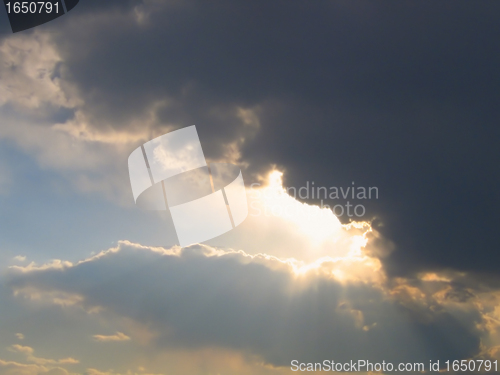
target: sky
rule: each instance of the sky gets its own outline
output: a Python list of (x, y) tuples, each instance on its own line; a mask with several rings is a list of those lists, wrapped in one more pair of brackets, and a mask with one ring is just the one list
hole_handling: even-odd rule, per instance
[[(331, 0), (325, 1), (82, 0), (70, 13), (38, 27), (13, 34), (4, 11), (0, 9), (0, 375), (291, 374), (294, 359), (300, 363), (365, 361), (425, 364), (465, 359), (500, 361), (500, 258), (497, 239), (499, 167), (500, 7), (498, 1)], [(181, 248), (170, 213), (144, 210), (134, 204), (127, 164), (129, 153), (153, 138), (195, 124), (207, 162), (234, 163), (242, 170), (250, 215), (232, 231), (202, 243)]]

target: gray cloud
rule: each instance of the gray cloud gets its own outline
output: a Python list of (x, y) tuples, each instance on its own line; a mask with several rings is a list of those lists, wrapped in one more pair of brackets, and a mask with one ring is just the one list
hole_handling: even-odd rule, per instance
[[(466, 1), (374, 3), (366, 1), (307, 2), (293, 1), (265, 3), (221, 1), (216, 4), (196, 1), (104, 2), (86, 1), (68, 16), (39, 28), (54, 40), (63, 61), (56, 71), (63, 81), (75, 87), (82, 102), (78, 108), (84, 119), (73, 125), (78, 137), (81, 122), (90, 133), (116, 135), (117, 130), (147, 139), (173, 128), (197, 124), (208, 158), (225, 158), (233, 146), (233, 157), (248, 165), (247, 173), (252, 177), (275, 164), (286, 170), (285, 183), (289, 186), (303, 186), (307, 180), (326, 186), (349, 186), (352, 180), (359, 185), (379, 186), (381, 199), (367, 203), (367, 216), (386, 224), (378, 229), (398, 247), (385, 261), (391, 273), (402, 275), (435, 267), (453, 267), (466, 270), (495, 272), (497, 182), (498, 94), (498, 2), (488, 1), (473, 4)], [(238, 114), (240, 109), (253, 111), (256, 126), (248, 126)], [(88, 182), (89, 190), (102, 183), (99, 179)]]
[[(368, 1), (305, 2), (301, 1), (248, 2), (244, 1), (84, 1), (66, 17), (12, 37), (4, 13), (0, 11), (0, 136), (36, 158), (41, 168), (59, 171), (80, 190), (103, 192), (112, 199), (131, 202), (126, 165), (127, 154), (144, 141), (178, 127), (196, 124), (207, 158), (241, 162), (248, 183), (275, 165), (285, 172), (285, 185), (299, 187), (312, 180), (319, 186), (378, 186), (381, 199), (364, 202), (379, 234), (379, 245), (369, 249), (385, 263), (379, 278), (353, 282), (331, 277), (329, 263), (298, 277), (289, 266), (269, 257), (223, 252), (202, 246), (172, 252), (122, 243), (119, 248), (78, 264), (11, 269), (9, 287), (22, 294), (44, 296), (65, 311), (73, 306), (130, 320), (150, 328), (154, 349), (221, 347), (256, 355), (270, 363), (287, 365), (292, 358), (307, 361), (361, 358), (399, 362), (484, 356), (498, 358), (500, 338), (497, 232), (499, 43), (498, 2), (471, 3), (464, 1), (375, 3)], [(23, 198), (37, 196), (34, 189), (27, 192), (6, 218), (4, 228), (29, 226), (34, 239), (39, 222), (48, 222), (50, 246), (63, 245), (59, 222), (18, 213), (20, 207), (31, 206)], [(0, 373), (53, 374), (67, 371), (0, 360)], [(0, 199), (13, 190), (20, 164), (0, 163)], [(129, 346), (106, 344), (107, 349), (132, 353), (138, 333), (115, 327), (98, 332), (126, 332)], [(52, 313), (48, 324), (33, 330), (44, 336), (66, 315)], [(295, 237), (283, 239), (280, 232), (268, 231), (274, 247), (284, 249)], [(253, 253), (260, 233), (249, 230), (246, 250)], [(66, 321), (66, 336), (58, 341), (66, 344), (79, 330)], [(64, 200), (55, 202), (79, 209), (70, 216), (83, 217), (86, 210)], [(65, 230), (73, 236), (85, 236), (78, 225)], [(123, 229), (124, 214), (117, 221), (99, 214)], [(35, 317), (26, 325), (37, 326)], [(396, 251), (386, 251), (392, 242)]]
[(331, 357), (339, 361), (360, 358), (398, 362), (472, 357), (480, 353), (480, 339), (488, 336), (488, 328), (479, 329), (478, 325), (485, 322), (485, 312), (476, 308), (467, 293), (451, 284), (449, 279), (438, 281), (432, 275), (421, 278), (418, 286), (405, 279), (395, 279), (390, 282), (344, 282), (331, 276), (327, 261), (320, 269), (297, 276), (289, 264), (262, 255), (253, 257), (241, 252), (224, 252), (200, 245), (182, 249), (163, 250), (122, 242), (118, 247), (74, 265), (59, 263), (46, 267), (14, 267), (9, 274), (9, 286), (21, 294), (34, 294), (71, 301), (89, 310), (100, 308), (109, 313), (130, 319), (147, 327), (156, 334), (153, 344), (158, 348), (183, 348), (224, 347), (256, 355), (275, 365), (288, 365), (293, 358), (309, 363)]
[[(252, 178), (269, 169), (272, 163), (285, 170), (285, 185), (301, 187), (309, 180), (324, 186), (349, 186), (352, 180), (359, 185), (380, 187), (380, 200), (367, 202), (367, 218), (377, 217), (376, 229), (395, 243), (397, 250), (383, 260), (391, 274), (406, 276), (423, 270), (448, 267), (477, 272), (496, 272), (496, 247), (498, 151), (498, 40), (498, 2), (485, 1), (480, 4), (462, 1), (377, 3), (365, 1), (309, 2), (293, 1), (265, 3), (224, 1), (214, 4), (195, 0), (186, 2), (84, 1), (71, 14), (23, 35), (34, 40), (42, 34), (59, 53), (46, 86), (23, 85), (37, 90), (37, 99), (52, 99), (49, 106), (36, 113), (36, 125), (47, 129), (54, 123), (65, 123), (66, 138), (44, 130), (33, 130), (14, 116), (8, 120), (8, 138), (16, 139), (22, 148), (39, 156), (42, 165), (63, 169), (74, 167), (87, 170), (69, 178), (86, 191), (105, 190), (110, 197), (127, 184), (124, 157), (141, 142), (176, 127), (196, 124), (209, 159), (232, 158), (247, 165), (246, 174)], [(75, 102), (69, 102), (52, 90), (57, 77), (62, 93), (71, 93)], [(75, 149), (70, 147), (74, 141), (81, 142)], [(111, 149), (106, 142), (120, 144)], [(3, 42), (10, 36), (3, 32)]]

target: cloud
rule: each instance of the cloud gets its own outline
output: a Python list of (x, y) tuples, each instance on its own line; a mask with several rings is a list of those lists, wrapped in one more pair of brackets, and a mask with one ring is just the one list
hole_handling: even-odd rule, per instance
[[(495, 216), (490, 197), (495, 197), (495, 156), (499, 155), (495, 143), (497, 111), (495, 103), (498, 58), (495, 52), (499, 47), (490, 41), (495, 34), (493, 14), (498, 13), (498, 4), (485, 3), (480, 6), (453, 6), (451, 10), (458, 18), (449, 18), (450, 7), (442, 3), (430, 14), (426, 4), (355, 4), (351, 2), (287, 4), (287, 16), (274, 4), (259, 5), (234, 2), (214, 6), (202, 1), (186, 1), (181, 5), (177, 2), (150, 2), (137, 7), (129, 5), (94, 8), (57, 35), (74, 80), (79, 86), (86, 103), (102, 118), (125, 118), (146, 108), (152, 99), (167, 98), (167, 105), (157, 112), (161, 124), (197, 123), (201, 136), (219, 140), (240, 133), (241, 127), (230, 126), (233, 103), (253, 110), (259, 130), (239, 144), (238, 153), (253, 174), (269, 170), (270, 162), (287, 171), (288, 186), (303, 186), (306, 181), (316, 181), (325, 186), (348, 186), (353, 182), (380, 186), (381, 200), (367, 204), (368, 218), (377, 217), (386, 224), (380, 231), (399, 246), (385, 262), (393, 265), (392, 272), (402, 274), (430, 266), (480, 267), (495, 272), (490, 258), (495, 248)], [(484, 252), (474, 263), (469, 262), (469, 248)], [(474, 215), (474, 220), (463, 220), (463, 212)], [(114, 127), (127, 127), (124, 121), (114, 121)], [(460, 18), (467, 20), (458, 25), (452, 20)], [(254, 22), (256, 17), (263, 21), (257, 27)]]
[(20, 340), (23, 340), (25, 338), (24, 334), (20, 333), (16, 333), (16, 337)]
[(0, 359), (0, 374), (3, 375), (71, 375), (68, 371), (62, 368), (46, 368), (45, 366), (41, 366), (32, 364), (23, 364), (11, 361), (5, 361)]
[[(209, 159), (242, 162), (251, 178), (268, 171), (273, 163), (286, 172), (287, 186), (302, 186), (310, 180), (325, 186), (348, 186), (353, 182), (380, 187), (380, 200), (367, 202), (367, 219), (376, 218), (386, 226), (376, 228), (399, 248), (383, 261), (393, 275), (423, 271), (427, 266), (492, 269), (491, 252), (495, 247), (495, 214), (489, 198), (495, 196), (496, 144), (496, 110), (497, 46), (491, 44), (498, 4), (485, 3), (480, 6), (452, 7), (456, 17), (449, 18), (450, 9), (445, 4), (435, 7), (432, 15), (424, 4), (358, 4), (346, 2), (307, 4), (288, 4), (287, 18), (273, 3), (263, 6), (236, 1), (217, 6), (193, 0), (184, 2), (96, 2), (57, 22), (48, 24), (32, 33), (4, 36), (0, 42), (2, 85), (1, 137), (15, 141), (22, 150), (35, 156), (41, 167), (59, 171), (79, 191), (101, 193), (124, 204), (132, 204), (124, 160), (142, 142), (176, 128), (196, 124)], [(469, 263), (469, 248), (485, 253)], [(475, 217), (469, 221), (462, 219), (464, 211)], [(453, 19), (467, 19), (457, 27)], [(256, 27), (256, 16), (263, 21)]]
[(15, 352), (23, 353), (27, 355), (29, 355), (33, 354), (34, 350), (30, 347), (16, 344), (10, 347), (9, 350)]
[(352, 358), (383, 359), (390, 361), (426, 361), (433, 359), (470, 357), (480, 353), (480, 339), (488, 333), (476, 326), (485, 320), (474, 303), (455, 301), (450, 293), (438, 294), (453, 286), (446, 284), (437, 291), (427, 290), (429, 285), (435, 286), (436, 281), (420, 281), (421, 286), (412, 285), (408, 280), (396, 280), (392, 284), (342, 280), (341, 271), (347, 273), (355, 260), (325, 260), (300, 274), (292, 261), (286, 261), (262, 254), (252, 256), (240, 251), (224, 251), (201, 245), (180, 249), (153, 248), (121, 241), (118, 246), (79, 263), (59, 268), (46, 268), (23, 270), (19, 266), (11, 270), (10, 285), (18, 294), (38, 293), (42, 295), (56, 292), (74, 295), (78, 305), (87, 310), (98, 308), (104, 312), (137, 322), (156, 334), (150, 344), (157, 350), (174, 347), (192, 350), (207, 347), (225, 347), (262, 358), (266, 363), (285, 366), (292, 360), (317, 361), (334, 355), (338, 361)]
[[(248, 373), (286, 373), (291, 360), (296, 359), (303, 362), (320, 361), (333, 356), (336, 361), (364, 358), (374, 361), (409, 362), (494, 355), (500, 340), (497, 323), (500, 282), (494, 288), (494, 277), (484, 285), (475, 275), (450, 270), (426, 272), (411, 278), (392, 278), (387, 275), (380, 258), (387, 255), (386, 242), (367, 222), (353, 222), (345, 226), (328, 210), (298, 202), (283, 191), (280, 173), (274, 171), (259, 189), (250, 191), (252, 208), (261, 210), (261, 214), (250, 217), (241, 227), (241, 232), (234, 231), (236, 249), (247, 247), (249, 251), (205, 245), (165, 248), (120, 241), (117, 246), (79, 262), (56, 260), (43, 264), (14, 265), (9, 268), (7, 283), (17, 297), (24, 297), (33, 304), (55, 304), (69, 315), (81, 315), (82, 310), (104, 322), (120, 322), (114, 335), (93, 335), (95, 341), (129, 341), (135, 352), (144, 347), (148, 354), (139, 357), (155, 369), (164, 368), (156, 358), (178, 357), (180, 352), (199, 361), (186, 367), (179, 360), (170, 366), (178, 373), (195, 373), (206, 365), (208, 357), (217, 358), (233, 369), (248, 369)], [(40, 365), (52, 365), (76, 363), (71, 357), (60, 361), (35, 357), (32, 348), (18, 345), (10, 348), (25, 355), (27, 360)], [(264, 215), (265, 207), (278, 209), (283, 214)], [(132, 356), (119, 370), (103, 372), (120, 373), (127, 364), (140, 360)], [(230, 353), (202, 354), (217, 348)], [(209, 368), (218, 369), (215, 359)], [(272, 236), (282, 241), (269, 241)]]
[[(0, 40), (0, 138), (33, 157), (42, 169), (61, 175), (79, 192), (97, 192), (120, 204), (132, 204), (125, 162), (129, 152), (146, 140), (182, 126), (197, 124), (208, 159), (243, 163), (247, 182), (266, 174), (273, 164), (283, 171), (286, 185), (300, 187), (310, 180), (324, 186), (377, 185), (381, 199), (366, 202), (368, 225), (344, 227), (332, 215), (315, 207), (304, 207), (305, 214), (318, 214), (317, 219), (250, 217), (244, 225), (211, 245), (185, 249), (162, 249), (128, 243), (80, 263), (57, 262), (11, 269), (11, 284), (18, 296), (26, 295), (34, 305), (44, 299), (64, 309), (82, 308), (102, 315), (113, 314), (146, 327), (143, 342), (156, 348), (219, 346), (257, 355), (270, 363), (285, 363), (287, 354), (315, 358), (338, 350), (340, 356), (369, 352), (368, 344), (376, 343), (372, 357), (382, 357), (387, 350), (397, 359), (496, 354), (499, 341), (498, 279), (472, 271), (497, 271), (496, 211), (497, 139), (498, 46), (495, 42), (497, 3), (461, 6), (436, 5), (431, 12), (425, 4), (316, 3), (291, 3), (285, 13), (281, 6), (234, 1), (213, 5), (207, 1), (87, 2), (76, 13), (28, 33), (5, 36)], [(11, 164), (0, 175), (0, 195), (12, 192)], [(277, 207), (301, 207), (281, 196)], [(141, 276), (132, 282), (125, 277), (137, 272)], [(460, 273), (442, 269), (454, 266)], [(316, 231), (324, 223), (328, 230)]]
[(147, 366), (131, 367), (125, 370), (88, 368), (84, 372), (85, 375), (145, 375), (178, 374), (203, 375), (208, 373), (212, 374), (265, 375), (275, 375), (292, 374), (289, 368), (279, 368), (256, 361), (255, 358), (249, 357), (235, 352), (215, 348), (190, 351), (183, 351), (179, 350), (163, 351), (153, 358), (148, 358)]
[[(352, 222), (346, 225), (342, 224), (329, 208), (305, 204), (300, 202), (286, 192), (282, 185), (283, 173), (276, 170), (261, 178), (260, 183), (252, 184), (247, 191), (249, 214), (241, 226), (223, 236), (207, 242), (213, 246), (243, 249), (250, 254), (260, 254), (265, 248), (265, 253), (282, 259), (293, 258), (306, 264), (318, 261), (325, 257), (342, 259), (350, 255), (359, 255), (362, 247), (369, 247), (365, 249), (370, 255), (386, 256), (391, 252), (390, 242), (382, 238), (378, 232), (374, 230), (369, 222)], [(352, 269), (349, 277), (356, 277), (356, 272)], [(378, 264), (378, 259), (374, 257), (370, 260)], [(370, 273), (375, 279), (381, 275)], [(382, 264), (373, 265), (375, 269)], [(365, 267), (364, 272), (369, 271)]]
[[(20, 149), (33, 156), (42, 167), (57, 171), (80, 192), (100, 192), (111, 200), (123, 204), (132, 204), (126, 162), (129, 153), (138, 146), (154, 137), (197, 122), (210, 123), (223, 128), (225, 132), (202, 132), (204, 148), (211, 160), (236, 161), (241, 157), (239, 150), (245, 139), (252, 136), (258, 129), (258, 120), (251, 107), (225, 101), (210, 102), (207, 97), (197, 105), (196, 112), (191, 109), (193, 96), (198, 97), (198, 87), (186, 87), (182, 96), (178, 97), (169, 92), (162, 92), (155, 96), (147, 95), (148, 101), (140, 101), (140, 106), (122, 105), (109, 109), (112, 101), (92, 100), (99, 96), (99, 90), (89, 93), (79, 83), (73, 79), (68, 59), (72, 58), (52, 34), (37, 31), (31, 35), (15, 35), (0, 41), (0, 56), (4, 62), (0, 67), (0, 75), (8, 78), (0, 83), (0, 93), (4, 93), (0, 102), (0, 137), (14, 142)], [(1, 191), (6, 191), (9, 181), (8, 174), (4, 172), (0, 185)], [(165, 111), (175, 113), (174, 117), (165, 122), (160, 118)]]
[(33, 355), (34, 349), (28, 346), (24, 346), (17, 344), (9, 346), (8, 350), (12, 352), (23, 353), (26, 357), (26, 361), (34, 363), (38, 365), (46, 365), (67, 364), (77, 364), (80, 362), (73, 358), (67, 358), (58, 360), (36, 357)]
[(0, 74), (3, 78), (0, 87), (0, 105), (11, 104), (24, 110), (43, 110), (45, 105), (70, 108), (76, 106), (77, 100), (68, 97), (68, 92), (63, 91), (60, 79), (55, 77), (57, 66), (62, 60), (48, 34), (34, 33), (27, 37), (23, 35), (15, 35), (3, 40), (0, 45), (0, 54), (3, 62), (0, 66)]
[(130, 337), (121, 332), (116, 332), (116, 334), (112, 335), (94, 335), (92, 336), (95, 341), (102, 342), (108, 342), (125, 341), (129, 341)]

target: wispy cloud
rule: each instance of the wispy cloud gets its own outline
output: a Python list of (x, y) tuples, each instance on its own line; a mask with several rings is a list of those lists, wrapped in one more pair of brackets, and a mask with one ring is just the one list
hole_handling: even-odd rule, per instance
[(121, 332), (117, 332), (113, 335), (93, 335), (93, 339), (96, 341), (101, 342), (110, 342), (125, 341), (129, 341), (131, 338), (123, 333)]
[(7, 361), (0, 359), (0, 373), (7, 375), (16, 375), (20, 374), (25, 375), (45, 375), (43, 374), (51, 375), (55, 374), (60, 375), (71, 375), (66, 369), (59, 367), (47, 367), (42, 365), (32, 364), (25, 364), (12, 361)]
[(16, 352), (23, 353), (27, 355), (31, 355), (34, 351), (33, 348), (32, 348), (28, 346), (24, 346), (17, 344), (15, 344), (8, 348), (8, 350), (12, 352)]
[(80, 361), (73, 358), (66, 358), (58, 360), (42, 358), (34, 356), (34, 349), (28, 346), (24, 346), (17, 344), (9, 346), (8, 350), (15, 353), (21, 353), (25, 355), (27, 361), (40, 365), (46, 365), (69, 364), (78, 364)]

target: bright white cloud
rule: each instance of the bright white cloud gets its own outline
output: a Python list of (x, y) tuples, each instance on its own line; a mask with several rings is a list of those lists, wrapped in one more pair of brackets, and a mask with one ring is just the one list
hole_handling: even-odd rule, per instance
[[(223, 236), (207, 242), (211, 246), (243, 249), (250, 254), (264, 253), (284, 260), (289, 258), (294, 259), (299, 263), (297, 267), (303, 270), (328, 262), (332, 264), (343, 264), (343, 268), (350, 262), (349, 272), (344, 272), (344, 277), (356, 278), (362, 272), (364, 281), (384, 278), (382, 273), (372, 271), (381, 269), (381, 262), (375, 257), (367, 258), (366, 254), (391, 252), (389, 248), (377, 250), (380, 245), (373, 241), (369, 243), (368, 239), (380, 238), (380, 234), (374, 230), (368, 222), (353, 222), (344, 226), (330, 209), (300, 202), (286, 192), (282, 185), (282, 173), (274, 170), (259, 184), (248, 188), (249, 215), (241, 226)], [(384, 246), (388, 242), (380, 241)], [(338, 270), (339, 277), (342, 272)]]

